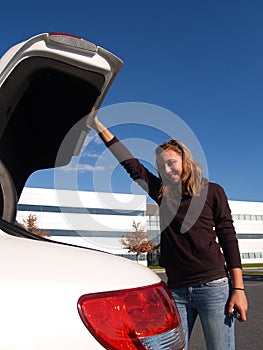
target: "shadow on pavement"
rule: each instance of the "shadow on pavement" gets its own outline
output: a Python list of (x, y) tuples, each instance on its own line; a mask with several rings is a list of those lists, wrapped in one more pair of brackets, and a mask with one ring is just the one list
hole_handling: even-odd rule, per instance
[(262, 283), (263, 279), (263, 275), (260, 274), (258, 275), (243, 274), (243, 277), (244, 281), (250, 282), (248, 281), (258, 282), (256, 281), (260, 282), (261, 281)]

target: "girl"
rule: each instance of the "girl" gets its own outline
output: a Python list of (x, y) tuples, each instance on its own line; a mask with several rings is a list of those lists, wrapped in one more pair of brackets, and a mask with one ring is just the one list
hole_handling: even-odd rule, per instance
[(173, 139), (165, 142), (156, 148), (156, 165), (159, 176), (154, 175), (136, 159), (122, 143), (95, 117), (92, 126), (99, 134), (105, 144), (118, 160), (134, 181), (140, 185), (159, 206), (161, 237), (160, 265), (164, 267), (168, 278), (168, 284), (178, 309), (184, 331), (186, 343), (185, 349), (188, 349), (188, 342), (196, 319), (199, 314), (208, 350), (234, 350), (235, 346), (234, 333), (234, 312), (238, 311), (241, 322), (246, 321), (247, 303), (244, 287), (239, 249), (235, 231), (227, 198), (223, 189), (220, 185), (209, 182), (202, 177), (202, 170), (186, 146), (177, 140)]

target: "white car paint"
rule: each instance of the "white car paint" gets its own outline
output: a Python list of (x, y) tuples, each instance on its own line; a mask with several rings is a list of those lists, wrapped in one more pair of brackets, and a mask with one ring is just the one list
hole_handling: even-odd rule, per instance
[(28, 239), (10, 236), (0, 231), (0, 244), (1, 250), (0, 259), (1, 273), (0, 288), (1, 292), (0, 305), (0, 327), (1, 331), (0, 348), (6, 350), (19, 350), (74, 349), (83, 350), (104, 349), (91, 335), (82, 322), (78, 313), (77, 304), (79, 297), (89, 293), (133, 288), (157, 283), (161, 280), (155, 273), (137, 263), (105, 253), (82, 248), (68, 246), (55, 243), (36, 241)]

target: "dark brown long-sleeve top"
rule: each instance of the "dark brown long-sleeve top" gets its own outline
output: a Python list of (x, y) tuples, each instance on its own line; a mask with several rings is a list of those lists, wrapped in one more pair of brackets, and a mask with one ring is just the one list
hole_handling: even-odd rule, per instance
[(126, 170), (133, 180), (139, 184), (159, 206), (161, 236), (160, 265), (165, 267), (166, 273), (168, 277), (168, 284), (170, 288), (177, 288), (194, 286), (227, 276), (226, 269), (237, 268), (241, 268), (241, 263), (239, 249), (230, 209), (227, 198), (223, 189), (220, 185), (208, 181), (201, 194), (195, 197), (185, 196), (178, 202), (178, 200), (164, 197), (160, 198), (158, 196), (162, 183), (161, 179), (153, 174), (138, 161), (116, 137), (109, 142), (105, 144)]

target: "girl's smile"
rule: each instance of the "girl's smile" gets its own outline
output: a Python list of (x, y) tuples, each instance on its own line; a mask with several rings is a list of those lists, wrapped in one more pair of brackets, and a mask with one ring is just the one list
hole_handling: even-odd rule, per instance
[(157, 166), (160, 173), (161, 177), (166, 179), (170, 182), (174, 183), (178, 183), (180, 181), (183, 170), (182, 161), (182, 156), (175, 151), (171, 149), (167, 149), (162, 151), (157, 157)]

